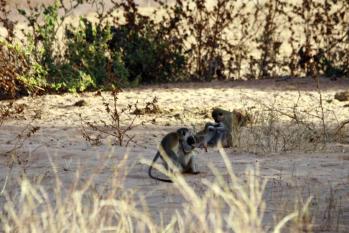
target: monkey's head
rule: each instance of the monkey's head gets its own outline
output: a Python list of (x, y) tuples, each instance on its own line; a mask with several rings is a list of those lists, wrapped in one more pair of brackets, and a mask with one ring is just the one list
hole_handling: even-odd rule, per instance
[(224, 121), (224, 114), (222, 110), (218, 108), (217, 108), (213, 110), (212, 113), (212, 117), (216, 123), (219, 123)]
[(192, 132), (187, 128), (181, 128), (177, 130), (177, 132), (179, 136), (179, 140), (183, 143), (193, 148), (195, 147), (196, 141), (194, 136)]

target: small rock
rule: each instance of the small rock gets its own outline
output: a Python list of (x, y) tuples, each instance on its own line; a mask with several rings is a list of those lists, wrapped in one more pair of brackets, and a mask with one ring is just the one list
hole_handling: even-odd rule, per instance
[(93, 95), (98, 96), (102, 96), (101, 90), (99, 90)]
[(142, 115), (145, 115), (145, 109), (141, 109), (137, 108), (131, 113), (138, 116)]
[(342, 107), (349, 107), (349, 104), (346, 104)]
[(339, 101), (348, 101), (349, 99), (349, 91), (345, 91), (343, 92), (338, 92), (336, 93), (334, 98), (338, 100)]
[(178, 113), (174, 115), (174, 118), (177, 119), (181, 119), (181, 117), (179, 113)]
[(84, 100), (81, 100), (77, 101), (77, 102), (73, 104), (73, 106), (82, 107), (83, 106), (87, 106), (87, 102)]

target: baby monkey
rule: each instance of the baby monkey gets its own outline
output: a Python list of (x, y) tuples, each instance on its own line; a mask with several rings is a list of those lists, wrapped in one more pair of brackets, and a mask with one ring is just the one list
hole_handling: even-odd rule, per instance
[(158, 152), (156, 154), (148, 171), (149, 176), (154, 179), (165, 182), (172, 182), (172, 180), (166, 179), (161, 178), (153, 176), (151, 172), (154, 164), (160, 157), (166, 170), (171, 171), (176, 170), (183, 173), (187, 173), (198, 174), (197, 166), (193, 152), (196, 142), (195, 138), (192, 133), (188, 128), (181, 128), (176, 131), (168, 134), (161, 140)]
[(213, 146), (222, 145), (223, 141), (226, 138), (227, 130), (223, 122), (224, 122), (224, 115), (218, 113), (217, 116), (214, 116), (215, 123), (210, 122), (206, 124), (204, 130), (200, 131), (195, 136), (197, 139), (198, 143), (197, 147), (201, 147), (205, 148), (206, 153), (207, 152), (207, 148), (208, 146), (213, 147)]

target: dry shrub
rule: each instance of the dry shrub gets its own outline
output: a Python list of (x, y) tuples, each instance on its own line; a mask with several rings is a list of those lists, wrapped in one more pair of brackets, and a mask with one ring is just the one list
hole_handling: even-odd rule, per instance
[(158, 104), (158, 98), (156, 97), (155, 96), (151, 102), (146, 102), (144, 108), (139, 108), (137, 105), (138, 103), (135, 104), (135, 108), (136, 108), (133, 112), (133, 114), (137, 115), (154, 114), (158, 114), (162, 112)]
[(349, 143), (349, 127), (348, 129), (349, 120), (345, 120), (341, 122), (340, 122), (337, 128), (335, 129), (334, 133), (335, 139), (342, 143)]
[(132, 115), (137, 104), (133, 105), (129, 105), (124, 108), (119, 108), (118, 103), (118, 93), (122, 91), (121, 89), (114, 89), (111, 93), (112, 97), (112, 101), (111, 105), (107, 100), (104, 99), (105, 112), (107, 113), (110, 121), (102, 120), (92, 122), (84, 121), (80, 115), (82, 133), (84, 138), (93, 145), (100, 145), (103, 138), (109, 136), (113, 139), (112, 144), (122, 146), (128, 146), (130, 142), (134, 140), (134, 135), (130, 135), (129, 132), (136, 126), (135, 121), (140, 115)]
[(321, 134), (318, 129), (317, 131), (302, 124), (294, 124), (294, 122), (285, 121), (280, 119), (281, 117), (276, 111), (264, 110), (254, 114), (255, 118), (254, 125), (249, 125), (249, 127), (243, 131), (244, 135), (240, 137), (248, 140), (241, 143), (242, 148), (244, 148), (255, 153), (272, 153), (292, 151), (312, 151), (318, 149), (321, 144)]
[[(313, 76), (322, 75), (334, 78), (349, 75), (349, 57), (348, 45), (349, 31), (349, 5), (348, 1), (326, 0), (311, 1), (307, 0), (292, 2), (285, 0), (257, 1), (223, 0), (212, 1), (206, 0), (178, 0), (174, 1), (154, 0), (153, 12), (146, 11), (138, 5), (136, 0), (119, 1), (59, 0), (54, 4), (34, 6), (28, 1), (28, 8), (17, 10), (25, 19), (27, 30), (21, 32), (26, 39), (19, 43), (24, 50), (29, 49), (32, 58), (37, 62), (43, 77), (51, 88), (43, 87), (46, 91), (81, 91), (108, 87), (112, 84), (133, 86), (143, 83), (165, 82), (191, 80), (254, 79), (302, 76)], [(10, 8), (5, 0), (0, 0), (1, 10), (0, 22), (7, 31), (7, 42), (12, 44), (18, 40), (14, 37), (16, 30), (16, 22), (10, 21), (8, 15), (17, 9)], [(96, 19), (81, 17), (79, 28), (70, 24), (65, 20), (82, 4), (86, 4), (96, 11)], [(35, 68), (31, 67), (31, 72), (35, 74)], [(63, 31), (65, 35), (60, 35), (59, 31)]]
[(15, 48), (8, 45), (4, 42), (0, 40), (0, 58), (1, 56), (0, 63), (0, 100), (5, 99), (9, 99), (28, 94), (27, 88), (24, 82), (19, 78), (28, 72), (29, 67), (25, 58), (24, 55), (17, 51)]
[(19, 114), (23, 113), (25, 109), (25, 105), (22, 105), (14, 104), (14, 102), (10, 102), (6, 104), (1, 104), (0, 107), (0, 127), (3, 125), (4, 121), (12, 117), (18, 116)]
[(313, 151), (326, 149), (327, 144), (333, 142), (343, 142), (347, 134), (345, 130), (348, 121), (338, 122), (336, 114), (331, 109), (327, 109), (323, 104), (323, 97), (319, 88), (317, 93), (312, 98), (313, 106), (309, 107), (302, 103), (302, 96), (300, 91), (295, 102), (287, 106), (278, 101), (276, 95), (269, 103), (245, 96), (245, 98), (254, 102), (255, 104), (253, 111), (253, 124), (249, 124), (241, 132), (239, 138), (243, 139), (239, 145), (242, 149), (257, 153), (272, 153), (292, 151)]
[[(12, 162), (16, 163), (21, 164), (21, 158), (20, 160), (17, 154), (18, 149), (22, 148), (25, 142), (26, 141), (36, 133), (40, 128), (40, 127), (32, 125), (33, 121), (29, 122), (31, 123), (26, 124), (24, 128), (17, 134), (15, 138), (8, 141), (7, 142), (9, 145), (10, 143), (14, 144), (13, 148), (5, 153), (4, 155), (10, 155), (12, 159), (11, 163)], [(25, 104), (16, 104), (13, 102), (8, 102), (10, 103), (0, 105), (0, 128), (4, 123), (4, 122), (10, 119), (20, 117), (24, 113), (26, 106)]]

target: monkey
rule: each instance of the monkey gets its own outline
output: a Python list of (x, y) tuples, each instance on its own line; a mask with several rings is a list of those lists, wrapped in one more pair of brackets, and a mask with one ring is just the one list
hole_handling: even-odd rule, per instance
[(197, 174), (199, 173), (193, 152), (195, 147), (196, 141), (190, 130), (187, 128), (179, 128), (177, 131), (169, 133), (161, 140), (159, 148), (149, 168), (148, 173), (150, 177), (156, 180), (172, 183), (172, 180), (166, 179), (161, 178), (153, 176), (151, 172), (154, 164), (160, 157), (165, 168), (165, 169), (169, 171), (175, 169), (182, 173), (186, 173)]
[(223, 123), (226, 128), (226, 131), (225, 136), (222, 140), (222, 143), (223, 147), (230, 147), (237, 146), (239, 138), (240, 128), (247, 125), (247, 123), (252, 122), (252, 118), (251, 115), (246, 112), (242, 110), (233, 110), (233, 112), (227, 111), (223, 109), (219, 108), (214, 108), (212, 112), (212, 117), (216, 123)]
[(207, 153), (207, 147), (210, 146), (215, 146), (220, 145), (222, 144), (222, 140), (226, 137), (227, 130), (223, 122), (221, 120), (220, 122), (210, 123), (212, 122), (206, 123), (206, 124), (203, 130), (199, 132), (195, 135), (197, 143), (195, 146), (199, 148), (204, 147), (204, 148)]

